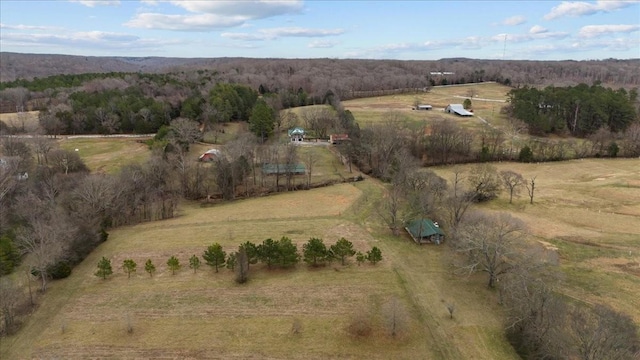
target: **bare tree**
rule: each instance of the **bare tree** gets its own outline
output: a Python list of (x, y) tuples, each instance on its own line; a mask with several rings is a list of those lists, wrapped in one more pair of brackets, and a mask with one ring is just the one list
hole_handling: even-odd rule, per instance
[(503, 213), (498, 215), (483, 215), (477, 214), (466, 221), (456, 233), (456, 248), (462, 257), (458, 268), (468, 273), (473, 273), (479, 271), (485, 272), (489, 275), (488, 287), (493, 288), (501, 275), (508, 273), (514, 266), (516, 252), (514, 248), (514, 242), (521, 237), (524, 226), (521, 222), (507, 214)]
[(533, 204), (534, 198), (535, 184), (536, 176), (534, 176), (530, 178), (528, 182), (525, 182), (525, 186), (528, 192), (528, 193), (530, 200), (530, 204)]
[(297, 165), (298, 159), (298, 145), (291, 143), (287, 143), (284, 148), (284, 161), (286, 181), (286, 185), (287, 191), (291, 190), (292, 184), (295, 174), (295, 169)]
[(318, 159), (316, 154), (313, 148), (310, 148), (304, 157), (304, 162), (306, 167), (307, 177), (307, 189), (310, 189), (312, 174), (315, 165)]
[(14, 327), (16, 314), (17, 309), (23, 296), (20, 288), (13, 282), (11, 278), (5, 276), (5, 277), (0, 278), (0, 316), (4, 321), (4, 332), (0, 327), (0, 334), (4, 333), (11, 333)]
[(54, 264), (63, 257), (70, 243), (71, 229), (69, 225), (62, 214), (56, 211), (50, 211), (47, 217), (39, 217), (31, 222), (31, 227), (22, 229), (18, 234), (17, 241), (20, 248), (26, 253), (31, 254), (31, 264), (33, 269), (37, 272), (41, 279), (41, 291), (46, 292), (49, 267)]
[(570, 314), (571, 321), (568, 329), (571, 333), (574, 345), (579, 359), (584, 360), (596, 360), (600, 359), (619, 360), (635, 359), (634, 353), (640, 344), (640, 340), (637, 332), (638, 328), (631, 317), (616, 311), (607, 306), (599, 305), (592, 310), (585, 307), (575, 307)]
[(177, 144), (181, 145), (183, 148), (188, 149), (190, 144), (194, 143), (202, 138), (202, 134), (199, 129), (199, 125), (196, 121), (185, 118), (178, 118), (171, 121), (170, 126), (171, 131), (174, 138)]
[(450, 319), (453, 319), (453, 316), (455, 309), (456, 308), (454, 303), (450, 302), (446, 304), (446, 306), (447, 310), (450, 316)]
[(301, 115), (307, 128), (315, 133), (315, 136), (319, 138), (326, 138), (330, 129), (334, 127), (337, 122), (336, 114), (328, 107), (311, 107), (303, 111)]
[(490, 200), (496, 197), (500, 191), (500, 181), (497, 169), (492, 165), (484, 163), (486, 164), (479, 164), (472, 167), (466, 180), (470, 188), (471, 194), (476, 202), (481, 202)]
[(511, 205), (512, 201), (513, 195), (518, 193), (519, 189), (525, 182), (525, 181), (521, 174), (515, 172), (513, 171), (507, 170), (505, 171), (501, 171), (499, 175), (505, 187), (509, 190), (510, 198), (509, 202)]
[(402, 227), (401, 214), (401, 209), (403, 205), (403, 190), (399, 184), (393, 183), (387, 193), (376, 207), (378, 214), (384, 221), (392, 232), (393, 236), (399, 236)]
[(444, 199), (443, 204), (448, 217), (448, 223), (452, 230), (455, 232), (465, 216), (468, 209), (475, 200), (474, 194), (463, 187), (463, 181), (465, 180), (464, 171), (458, 167), (453, 170), (453, 178), (447, 195)]
[(32, 142), (35, 154), (36, 154), (37, 162), (39, 165), (46, 164), (48, 159), (47, 160), (48, 153), (56, 147), (56, 143), (50, 139), (44, 136), (37, 134), (32, 138)]
[(386, 328), (389, 334), (393, 337), (403, 334), (407, 330), (408, 320), (408, 315), (404, 305), (400, 302), (398, 298), (394, 296), (387, 303), (383, 305), (382, 310)]

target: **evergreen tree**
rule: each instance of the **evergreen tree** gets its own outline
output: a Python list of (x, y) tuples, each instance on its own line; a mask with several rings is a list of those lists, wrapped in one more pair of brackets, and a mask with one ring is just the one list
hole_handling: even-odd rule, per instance
[(353, 250), (353, 244), (347, 240), (344, 237), (340, 239), (335, 244), (330, 247), (331, 251), (335, 256), (340, 258), (342, 265), (346, 265), (346, 258), (352, 256), (356, 254), (355, 250)]
[(169, 268), (172, 272), (172, 275), (175, 275), (175, 272), (180, 269), (181, 266), (178, 258), (174, 256), (172, 256), (167, 262), (167, 264)]
[(150, 277), (154, 275), (153, 274), (156, 270), (155, 266), (152, 262), (151, 259), (148, 259), (145, 263), (145, 270), (148, 274), (149, 272)]
[(356, 254), (356, 260), (359, 266), (366, 261), (366, 255), (359, 251)]
[(283, 267), (290, 267), (296, 265), (299, 260), (299, 256), (296, 245), (292, 243), (291, 239), (287, 237), (283, 237), (277, 242), (278, 252), (278, 260), (279, 264)]
[(235, 271), (235, 267), (237, 263), (237, 257), (236, 253), (230, 253), (227, 258), (226, 263), (226, 267), (231, 270), (234, 271)]
[(102, 257), (99, 261), (97, 266), (98, 268), (97, 272), (95, 274), (96, 276), (101, 277), (104, 279), (113, 273), (111, 263), (111, 261), (105, 257)]
[(249, 120), (249, 130), (259, 137), (263, 143), (273, 132), (275, 125), (274, 112), (265, 101), (260, 99), (256, 103), (251, 113)]
[(258, 256), (258, 251), (257, 246), (253, 243), (248, 241), (241, 245), (244, 249), (246, 253), (247, 259), (247, 261), (249, 265), (257, 263), (259, 259)]
[(318, 238), (311, 238), (307, 243), (303, 245), (303, 257), (305, 262), (315, 267), (317, 266), (324, 265), (324, 261), (328, 260), (330, 254), (322, 240)]
[(266, 263), (268, 268), (274, 263), (278, 260), (279, 254), (278, 243), (270, 238), (263, 241), (263, 243), (257, 246), (257, 255), (261, 262)]
[(226, 258), (226, 252), (223, 251), (221, 245), (217, 243), (213, 243), (215, 244), (210, 245), (204, 253), (203, 258), (207, 264), (207, 265), (211, 266), (215, 268), (217, 274), (219, 267), (224, 266)]
[(382, 260), (382, 256), (381, 251), (380, 249), (374, 246), (371, 250), (367, 252), (367, 260), (373, 264), (375, 265), (378, 262)]
[(130, 277), (131, 273), (135, 272), (136, 270), (137, 265), (135, 261), (131, 259), (125, 259), (123, 262), (123, 268), (126, 273), (127, 273), (128, 277), (129, 279)]
[(189, 266), (192, 270), (193, 269), (195, 275), (201, 264), (199, 257), (194, 254), (189, 260)]

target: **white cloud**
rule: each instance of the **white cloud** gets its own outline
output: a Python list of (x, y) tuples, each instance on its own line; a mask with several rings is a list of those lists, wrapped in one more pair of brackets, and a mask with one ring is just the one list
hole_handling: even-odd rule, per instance
[(88, 7), (103, 6), (109, 6), (120, 5), (120, 0), (69, 0), (70, 2), (79, 3), (83, 5)]
[(530, 34), (536, 34), (547, 33), (548, 31), (548, 29), (538, 25), (534, 25), (529, 31)]
[(337, 41), (325, 40), (317, 40), (310, 42), (308, 45), (309, 48), (331, 48), (338, 44), (338, 42)]
[(512, 26), (519, 25), (526, 22), (526, 18), (524, 16), (518, 15), (517, 16), (513, 16), (503, 20), (502, 24)]
[(580, 37), (587, 38), (591, 38), (616, 33), (629, 33), (634, 32), (640, 30), (640, 25), (591, 25), (585, 26), (581, 28), (578, 34)]
[(323, 37), (340, 35), (344, 33), (344, 29), (314, 29), (295, 27), (290, 27), (286, 28), (281, 28), (261, 29), (257, 31), (259, 32), (254, 34), (242, 33), (224, 33), (220, 36), (230, 39), (248, 41), (267, 40), (271, 40), (282, 37)]
[(143, 48), (152, 49), (156, 47), (184, 43), (183, 41), (171, 40), (144, 39), (134, 35), (110, 32), (92, 31), (88, 32), (77, 32), (65, 34), (64, 33), (48, 34), (4, 33), (0, 41), (4, 45), (25, 45), (54, 46), (84, 49), (88, 48), (107, 49), (127, 49), (134, 50)]
[(590, 15), (601, 12), (609, 12), (627, 7), (640, 2), (640, 0), (599, 0), (595, 2), (571, 1), (563, 1), (560, 5), (553, 7), (549, 13), (544, 16), (544, 19), (549, 20), (565, 16), (576, 17), (586, 15)]
[(173, 5), (187, 11), (189, 14), (167, 14), (142, 12), (123, 25), (137, 28), (158, 29), (187, 31), (207, 31), (215, 29), (246, 25), (246, 21), (266, 18), (298, 12), (302, 9), (302, 2), (298, 0), (257, 0), (235, 1), (179, 1), (145, 0), (145, 4), (154, 5), (162, 1)]
[(233, 17), (229, 16), (221, 16), (213, 14), (183, 15), (168, 15), (156, 13), (140, 13), (123, 25), (134, 28), (157, 29), (184, 31), (205, 31), (242, 25), (249, 18), (238, 16)]
[(42, 31), (58, 29), (56, 27), (46, 26), (36, 26), (19, 24), (17, 25), (11, 25), (0, 23), (0, 28), (2, 29), (15, 30), (44, 30)]
[[(530, 29), (530, 32), (525, 34), (509, 34), (501, 33), (490, 38), (494, 41), (504, 42), (506, 37), (506, 41), (511, 43), (516, 42), (514, 43), (526, 42), (544, 39), (563, 39), (568, 37), (570, 35), (566, 32), (550, 32), (546, 30), (542, 32), (532, 32)], [(535, 31), (540, 29), (531, 29)]]

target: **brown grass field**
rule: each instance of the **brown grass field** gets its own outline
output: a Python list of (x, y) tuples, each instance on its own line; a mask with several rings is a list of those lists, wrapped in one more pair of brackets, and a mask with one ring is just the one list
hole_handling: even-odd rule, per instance
[(0, 122), (2, 122), (8, 126), (20, 129), (24, 128), (27, 131), (31, 132), (36, 130), (39, 126), (39, 122), (38, 117), (39, 111), (28, 111), (30, 112), (14, 113), (0, 113)]
[[(497, 200), (480, 207), (487, 211), (507, 211), (526, 222), (531, 238), (540, 243), (548, 253), (557, 254), (560, 268), (564, 274), (562, 292), (571, 298), (591, 304), (600, 303), (609, 305), (630, 315), (640, 324), (640, 159), (585, 159), (561, 162), (536, 164), (504, 163), (494, 164), (498, 170), (513, 170), (528, 178), (536, 175), (536, 189), (534, 204), (530, 205), (526, 190), (512, 204), (508, 204), (508, 194), (504, 193)], [(438, 174), (450, 179), (451, 167), (437, 169)]]
[[(385, 116), (391, 111), (398, 113), (406, 118), (406, 123), (412, 127), (423, 127), (431, 121), (445, 119), (452, 119), (465, 128), (474, 129), (480, 129), (483, 125), (478, 116), (483, 118), (493, 125), (499, 126), (505, 122), (504, 116), (500, 114), (500, 108), (506, 104), (502, 102), (486, 101), (479, 99), (487, 99), (504, 101), (510, 88), (499, 84), (489, 83), (473, 85), (434, 87), (427, 93), (406, 94), (385, 96), (348, 100), (343, 102), (344, 107), (352, 112), (360, 125), (364, 126), (385, 120)], [(475, 116), (467, 118), (461, 118), (441, 111), (450, 103), (462, 103), (465, 97), (473, 95), (472, 103)], [(433, 110), (427, 111), (411, 110), (416, 99), (422, 104), (428, 104), (434, 106)]]
[(116, 172), (125, 165), (144, 162), (150, 155), (150, 151), (147, 145), (143, 143), (141, 138), (76, 138), (68, 139), (63, 137), (58, 140), (60, 147), (66, 150), (73, 151), (78, 148), (78, 153), (89, 169), (93, 172), (97, 172), (112, 173)]
[[(58, 358), (62, 359), (119, 358), (352, 359), (519, 359), (503, 335), (502, 314), (495, 292), (487, 289), (483, 274), (466, 277), (454, 276), (445, 246), (415, 246), (407, 235), (392, 238), (377, 214), (377, 202), (383, 195), (384, 186), (370, 178), (362, 182), (281, 194), (203, 207), (196, 203), (183, 203), (175, 219), (114, 229), (107, 240), (73, 271), (69, 278), (53, 282), (18, 334), (0, 341), (0, 359)], [(509, 205), (505, 192), (492, 202), (476, 207), (483, 212), (507, 211), (527, 222), (531, 243), (556, 260), (563, 275), (561, 292), (579, 302), (608, 304), (627, 313), (640, 324), (640, 159), (590, 159), (541, 164), (495, 163), (498, 170), (515, 170), (526, 177), (537, 176), (534, 204), (530, 205), (524, 192)], [(350, 240), (360, 252), (378, 245), (385, 259), (377, 265), (357, 266), (353, 258), (345, 268), (337, 263), (314, 270), (301, 263), (292, 270), (266, 269), (264, 265), (252, 265), (249, 284), (236, 285), (230, 270), (222, 269), (218, 274), (204, 265), (195, 275), (187, 266), (190, 255), (201, 255), (207, 245), (217, 241), (230, 253), (243, 241), (260, 242), (266, 238), (291, 237), (301, 253), (303, 243), (311, 237), (321, 237), (329, 246), (342, 236)], [(133, 158), (144, 159), (149, 153), (122, 139), (78, 140), (64, 140), (61, 146), (78, 150), (91, 169), (112, 172)], [(388, 97), (352, 100), (343, 102), (364, 126), (381, 120), (389, 108), (407, 115), (408, 122), (419, 125), (432, 116), (451, 116), (438, 111), (411, 111), (414, 95), (400, 95)], [(301, 157), (312, 150), (320, 159), (314, 170), (314, 182), (351, 175), (327, 146), (304, 146), (299, 149)], [(390, 298), (397, 297), (408, 315), (404, 332), (395, 339), (386, 333), (381, 309)], [(469, 89), (464, 87), (435, 88), (420, 101), (437, 106), (462, 102)], [(365, 314), (375, 326), (369, 337), (354, 337), (346, 330), (353, 314)], [(509, 89), (495, 84), (474, 85), (478, 98), (501, 99)], [(100, 257), (111, 258), (115, 274), (105, 281), (93, 275)], [(473, 101), (476, 114), (498, 112), (500, 103)], [(128, 257), (138, 262), (138, 271), (128, 280), (120, 265)], [(184, 267), (172, 276), (165, 261), (175, 254)], [(142, 270), (145, 259), (152, 259), (158, 270), (152, 279)], [(472, 129), (479, 124), (478, 118), (454, 118)], [(449, 180), (452, 167), (433, 168), (439, 174)], [(211, 146), (194, 144), (192, 151), (194, 157)], [(294, 318), (302, 324), (301, 334), (291, 334)], [(454, 319), (449, 319), (447, 303), (455, 303)], [(484, 118), (499, 125), (500, 116)]]

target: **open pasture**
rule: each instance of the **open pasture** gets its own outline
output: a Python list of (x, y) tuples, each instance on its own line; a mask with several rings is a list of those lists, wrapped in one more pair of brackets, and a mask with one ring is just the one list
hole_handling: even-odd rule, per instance
[(141, 163), (149, 157), (151, 153), (147, 145), (142, 142), (140, 138), (111, 138), (94, 137), (90, 138), (61, 138), (58, 140), (60, 147), (71, 152), (78, 148), (78, 154), (92, 172), (99, 172), (112, 173), (116, 172), (125, 165), (136, 163)]
[[(193, 203), (184, 203), (177, 218), (113, 230), (108, 240), (77, 267), (69, 278), (52, 283), (42, 303), (16, 336), (0, 343), (0, 354), (9, 358), (167, 358), (319, 359), (336, 358), (411, 359), (517, 359), (502, 334), (499, 308), (490, 300), (494, 295), (473, 278), (460, 278), (452, 275), (443, 259), (447, 248), (420, 247), (410, 242), (409, 237), (391, 238), (379, 224), (374, 210), (382, 189), (375, 179), (362, 182), (282, 194), (206, 207)], [(342, 236), (349, 239), (360, 252), (379, 245), (383, 252), (383, 261), (375, 266), (368, 264), (357, 266), (353, 258), (345, 268), (337, 263), (314, 270), (301, 263), (294, 270), (268, 269), (262, 264), (252, 265), (248, 284), (236, 285), (230, 270), (222, 268), (218, 274), (205, 265), (196, 273), (188, 268), (188, 258), (194, 254), (201, 255), (207, 245), (218, 241), (228, 253), (245, 241), (260, 242), (268, 237), (277, 238), (289, 236), (302, 252), (302, 245), (311, 237), (321, 237), (329, 246)], [(394, 338), (388, 335), (383, 316), (385, 305), (392, 297), (397, 298), (406, 315), (401, 335)], [(374, 323), (371, 335), (364, 337), (353, 336), (347, 330), (353, 315), (363, 315)], [(105, 281), (95, 276), (96, 263), (103, 256), (112, 260), (114, 274)], [(137, 261), (138, 269), (129, 280), (120, 266), (127, 257)], [(178, 256), (183, 267), (173, 276), (165, 262), (173, 255)], [(158, 269), (152, 278), (142, 270), (145, 259), (152, 259)], [(455, 318), (450, 320), (445, 306), (452, 301), (456, 306)], [(295, 318), (302, 325), (299, 335), (291, 332)]]
[(26, 111), (28, 112), (12, 113), (0, 113), (0, 122), (4, 123), (8, 127), (17, 129), (21, 131), (32, 132), (36, 130), (39, 126), (39, 121), (38, 117), (39, 111)]
[[(640, 324), (640, 159), (585, 159), (571, 161), (536, 164), (508, 163), (494, 163), (499, 170), (511, 170), (521, 173), (527, 180), (536, 175), (534, 204), (530, 205), (525, 188), (513, 204), (508, 204), (508, 194), (502, 193), (498, 199), (480, 207), (489, 211), (506, 211), (525, 221), (529, 232), (547, 251), (557, 254), (560, 267), (565, 274), (562, 291), (568, 296), (589, 303), (602, 303), (610, 305), (629, 314)], [(438, 173), (447, 179), (451, 179), (451, 167), (437, 168)]]
[[(472, 84), (456, 86), (442, 86), (434, 87), (427, 93), (404, 94), (383, 96), (349, 100), (343, 102), (344, 107), (351, 111), (360, 125), (364, 126), (383, 121), (389, 112), (394, 112), (404, 116), (409, 127), (421, 127), (433, 120), (450, 119), (467, 128), (480, 128), (483, 123), (477, 117), (479, 115), (491, 123), (501, 124), (503, 120), (500, 114), (500, 109), (505, 105), (506, 95), (510, 88), (496, 83), (484, 83), (482, 84)], [(457, 103), (462, 103), (466, 97), (472, 98), (472, 104), (476, 116), (464, 118), (442, 112), (448, 104)], [(421, 104), (428, 104), (433, 106), (433, 110), (423, 111), (411, 110), (417, 100)]]

